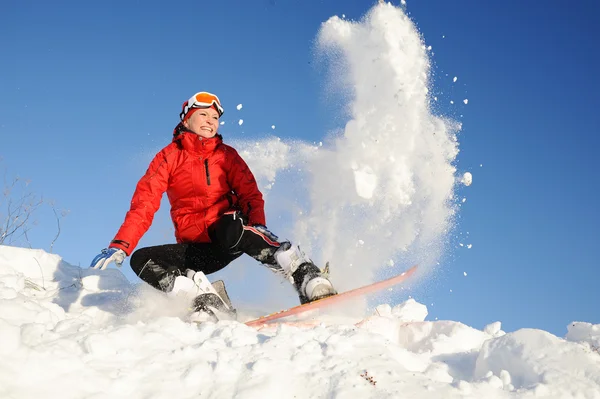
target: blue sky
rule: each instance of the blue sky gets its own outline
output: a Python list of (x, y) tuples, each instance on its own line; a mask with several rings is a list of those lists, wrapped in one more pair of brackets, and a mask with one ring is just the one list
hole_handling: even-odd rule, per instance
[[(319, 25), (335, 14), (359, 20), (375, 2), (367, 1), (330, 1), (308, 2), (264, 0), (205, 2), (168, 5), (164, 2), (62, 2), (60, 8), (41, 1), (8, 2), (0, 16), (0, 43), (4, 60), (0, 65), (0, 156), (8, 177), (18, 175), (31, 180), (30, 189), (71, 212), (61, 222), (61, 235), (53, 250), (70, 263), (85, 266), (112, 239), (123, 218), (136, 183), (153, 154), (169, 142), (182, 102), (199, 89), (217, 92), (226, 107), (221, 133), (232, 139), (257, 139), (267, 134), (279, 134), (316, 142), (346, 122), (337, 98), (327, 91), (324, 70), (313, 49)], [(600, 323), (598, 281), (600, 274), (594, 250), (599, 242), (600, 212), (596, 205), (599, 169), (593, 157), (600, 143), (597, 113), (600, 81), (594, 72), (600, 69), (595, 52), (600, 29), (593, 19), (600, 7), (592, 1), (581, 1), (570, 7), (558, 2), (458, 2), (409, 0), (407, 11), (432, 49), (433, 91), (440, 99), (435, 112), (463, 122), (457, 168), (474, 173), (474, 185), (458, 190), (466, 198), (440, 271), (413, 295), (428, 306), (431, 318), (458, 320), (478, 328), (499, 319), (508, 332), (523, 327), (542, 328), (562, 336), (571, 320)], [(53, 216), (46, 212), (30, 236), (33, 246), (46, 247), (55, 231)], [(167, 215), (157, 215), (154, 241), (172, 242)], [(459, 243), (473, 244), (472, 249), (460, 248)]]

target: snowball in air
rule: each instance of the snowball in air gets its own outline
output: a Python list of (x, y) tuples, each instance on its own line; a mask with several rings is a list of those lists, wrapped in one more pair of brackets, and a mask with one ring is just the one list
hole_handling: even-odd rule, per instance
[(461, 180), (462, 183), (466, 186), (470, 186), (472, 183), (472, 174), (469, 172), (465, 172)]
[(237, 110), (241, 110), (243, 106), (242, 104), (238, 104), (237, 106)]
[(244, 121), (242, 120), (244, 119), (240, 119), (238, 123), (240, 126), (242, 125)]

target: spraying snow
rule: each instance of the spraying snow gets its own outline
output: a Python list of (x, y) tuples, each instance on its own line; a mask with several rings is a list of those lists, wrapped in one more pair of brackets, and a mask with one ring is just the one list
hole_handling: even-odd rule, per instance
[[(372, 281), (376, 273), (393, 259), (397, 259), (398, 272), (417, 260), (423, 271), (435, 264), (443, 249), (441, 242), (451, 226), (454, 213), (452, 201), (456, 182), (454, 161), (458, 153), (456, 134), (461, 126), (432, 114), (428, 89), (430, 63), (425, 45), (414, 25), (402, 10), (389, 4), (377, 5), (360, 23), (334, 17), (323, 24), (318, 35), (318, 50), (331, 68), (330, 88), (334, 90), (343, 88), (349, 119), (343, 131), (321, 147), (302, 143), (279, 143), (280, 150), (273, 153), (273, 158), (258, 156), (266, 148), (272, 148), (275, 139), (269, 138), (257, 143), (236, 143), (262, 185), (274, 189), (267, 194), (277, 201), (267, 201), (270, 226), (276, 231), (301, 243), (304, 249), (318, 262), (331, 261), (334, 271), (332, 278), (340, 289), (354, 288), (360, 282)], [(293, 224), (277, 224), (272, 203), (284, 203), (295, 210)], [(361, 240), (365, 245), (352, 245)]]

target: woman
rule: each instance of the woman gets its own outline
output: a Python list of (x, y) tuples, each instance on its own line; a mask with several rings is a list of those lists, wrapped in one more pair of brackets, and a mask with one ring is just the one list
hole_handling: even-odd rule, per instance
[[(336, 294), (330, 282), (299, 248), (287, 241), (280, 242), (266, 227), (263, 197), (251, 171), (235, 149), (223, 143), (222, 136), (218, 134), (219, 120), (224, 111), (217, 96), (207, 92), (198, 92), (183, 104), (179, 123), (174, 130), (172, 142), (155, 156), (145, 174), (138, 183), (123, 224), (113, 240), (92, 262), (91, 267), (105, 269), (112, 260), (120, 267), (126, 256), (131, 255), (130, 265), (136, 274), (148, 284), (171, 295), (183, 295), (188, 298), (195, 298), (194, 306), (209, 313), (233, 311), (224, 289), (218, 293), (204, 276), (218, 271), (245, 253), (292, 281), (302, 304)], [(151, 224), (165, 190), (169, 199), (177, 244), (172, 244), (143, 248), (133, 251)]]

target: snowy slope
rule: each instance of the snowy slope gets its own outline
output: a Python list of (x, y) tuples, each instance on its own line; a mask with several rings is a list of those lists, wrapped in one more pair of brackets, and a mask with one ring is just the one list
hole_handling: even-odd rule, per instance
[(155, 290), (130, 284), (117, 269), (98, 271), (75, 267), (44, 251), (0, 246), (0, 398), (171, 398), (331, 398), (508, 398), (513, 397), (600, 398), (600, 325), (573, 323), (562, 338), (540, 330), (524, 329), (506, 334), (500, 330), (500, 323), (493, 323), (481, 331), (454, 321), (426, 321), (427, 307), (412, 300), (396, 305), (380, 305), (376, 313), (355, 324), (340, 322), (301, 327), (282, 325), (257, 331), (238, 322), (209, 323), (198, 326), (184, 322), (185, 305), (171, 302)]

